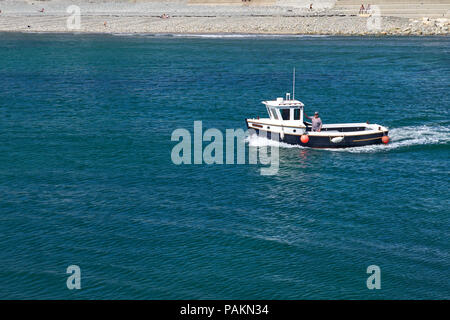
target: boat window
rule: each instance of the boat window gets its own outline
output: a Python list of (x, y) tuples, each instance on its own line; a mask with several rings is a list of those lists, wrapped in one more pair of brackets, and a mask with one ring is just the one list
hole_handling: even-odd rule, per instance
[(281, 109), (281, 113), (283, 120), (289, 120), (290, 118), (290, 109)]
[(275, 109), (273, 108), (270, 109), (273, 115), (273, 118), (277, 120), (278, 120), (278, 117)]
[(294, 120), (300, 120), (300, 109), (294, 109)]

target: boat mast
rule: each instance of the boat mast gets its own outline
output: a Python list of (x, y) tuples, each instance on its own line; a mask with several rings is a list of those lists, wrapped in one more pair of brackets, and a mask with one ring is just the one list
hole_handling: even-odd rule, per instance
[(293, 69), (293, 98), (291, 99), (295, 100), (295, 66)]

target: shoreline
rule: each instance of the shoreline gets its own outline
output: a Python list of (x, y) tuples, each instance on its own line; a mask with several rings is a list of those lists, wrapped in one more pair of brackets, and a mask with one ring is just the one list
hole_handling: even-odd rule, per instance
[(37, 31), (7, 30), (9, 31), (0, 30), (0, 34), (41, 34), (64, 35), (93, 35), (128, 36), (144, 37), (179, 38), (195, 38), (199, 39), (203, 38), (208, 39), (228, 39), (238, 39), (261, 38), (300, 38), (304, 37), (319, 38), (329, 38), (336, 37), (349, 38), (353, 37), (368, 38), (380, 38), (384, 37), (401, 38), (442, 38), (449, 37), (449, 34), (423, 34), (419, 35), (413, 34), (314, 34), (292, 33), (208, 33), (204, 32), (192, 33), (172, 33), (166, 32), (162, 33), (156, 32), (105, 32), (83, 31)]

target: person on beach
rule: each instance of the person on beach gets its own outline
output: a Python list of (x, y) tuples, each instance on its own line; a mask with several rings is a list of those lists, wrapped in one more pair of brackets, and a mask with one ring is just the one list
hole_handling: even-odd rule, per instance
[(310, 6), (310, 10), (313, 10), (313, 4), (311, 2)]
[(312, 131), (316, 132), (320, 132), (322, 128), (322, 122), (319, 116), (319, 113), (316, 111), (313, 118), (308, 116), (307, 115), (305, 111), (305, 116), (311, 120), (312, 124)]
[(43, 7), (40, 11), (39, 9), (39, 12), (44, 13), (44, 9)]
[(362, 3), (359, 11), (359, 14), (363, 14), (365, 10), (364, 6)]
[(369, 13), (370, 13), (371, 9), (371, 5), (369, 3), (366, 8), (366, 12)]

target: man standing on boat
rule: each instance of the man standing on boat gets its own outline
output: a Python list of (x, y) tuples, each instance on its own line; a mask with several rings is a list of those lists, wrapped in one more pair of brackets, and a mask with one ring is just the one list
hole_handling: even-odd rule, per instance
[(307, 115), (305, 111), (305, 116), (311, 120), (312, 124), (312, 131), (319, 132), (321, 131), (322, 126), (322, 122), (319, 116), (319, 113), (316, 111), (313, 118), (308, 116)]

